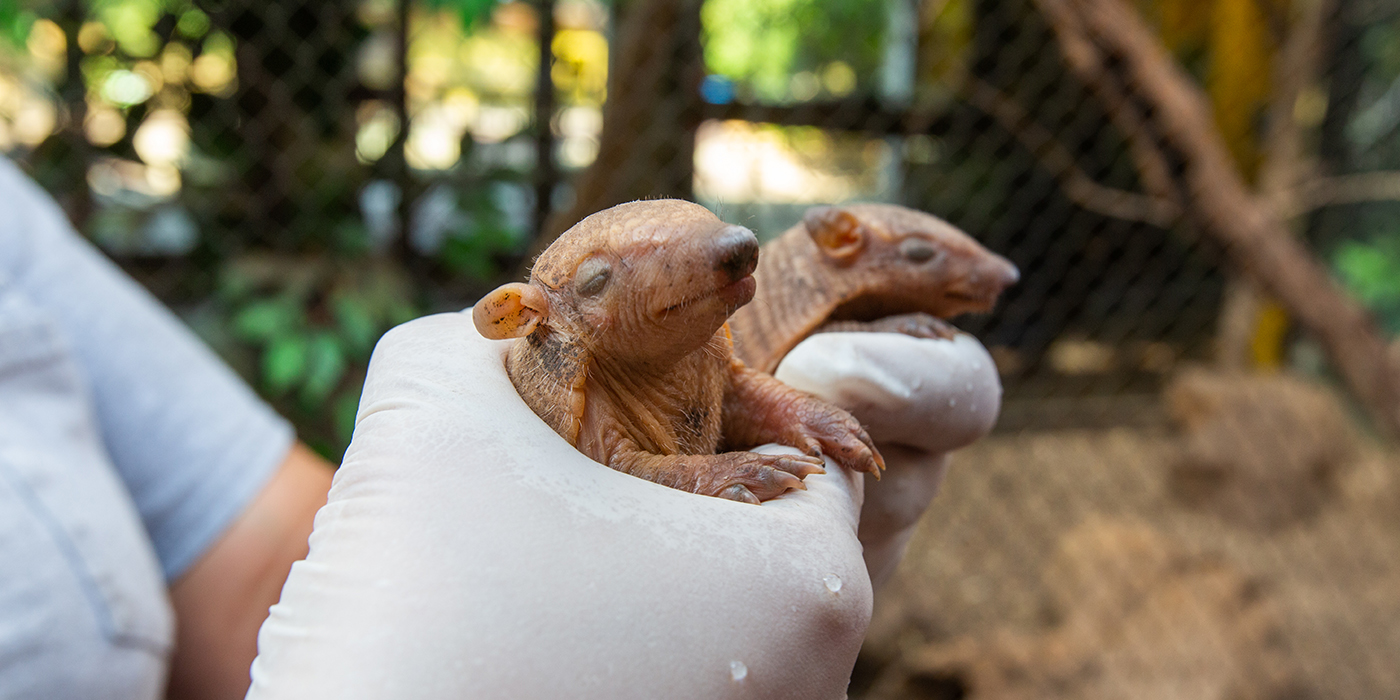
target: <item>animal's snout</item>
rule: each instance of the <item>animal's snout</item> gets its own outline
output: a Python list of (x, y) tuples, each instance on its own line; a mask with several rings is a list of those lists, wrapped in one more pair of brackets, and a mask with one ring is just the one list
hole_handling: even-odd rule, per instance
[(1008, 260), (997, 256), (994, 261), (994, 264), (988, 276), (997, 286), (999, 290), (1003, 290), (1015, 284), (1019, 281), (1020, 276), (1018, 268)]
[(966, 269), (967, 273), (965, 277), (949, 285), (946, 292), (953, 296), (961, 296), (970, 300), (978, 300), (978, 305), (972, 308), (989, 309), (1004, 290), (1019, 281), (1019, 270), (1015, 265), (1005, 258), (984, 251), (984, 255)]
[(754, 234), (746, 228), (739, 226), (730, 226), (722, 231), (715, 242), (716, 260), (715, 266), (716, 270), (724, 272), (730, 281), (737, 281), (752, 273), (756, 269), (759, 250), (759, 244)]

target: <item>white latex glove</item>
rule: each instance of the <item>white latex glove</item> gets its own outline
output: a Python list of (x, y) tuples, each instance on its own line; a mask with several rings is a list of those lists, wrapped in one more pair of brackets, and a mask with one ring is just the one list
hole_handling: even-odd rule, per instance
[(821, 333), (805, 339), (784, 358), (774, 375), (785, 383), (818, 396), (853, 413), (867, 429), (885, 459), (887, 469), (880, 481), (867, 480), (858, 536), (864, 548), (865, 563), (876, 588), (889, 579), (901, 559), (918, 520), (936, 494), (949, 463), (949, 452), (975, 441), (991, 430), (999, 413), (1002, 390), (994, 362), (983, 346), (970, 335), (960, 334), (951, 340), (920, 339), (893, 333)]
[[(427, 317), (393, 330), (377, 346), (362, 399), (355, 437), (315, 526), (308, 560), (297, 564), (260, 635), (250, 698), (842, 698), (870, 616), (871, 590), (855, 532), (863, 494), (862, 479), (828, 462), (828, 474), (806, 477), (807, 489), (755, 506), (684, 493), (622, 474), (583, 457), (524, 406), (502, 369), (506, 343), (482, 340), (467, 313)], [(866, 361), (811, 358), (796, 365), (828, 382), (891, 412), (886, 426), (869, 425), (877, 440), (944, 414), (925, 387), (949, 392), (943, 354), (924, 355), (918, 370), (886, 376), (863, 362), (909, 364), (881, 334), (845, 334), (854, 348), (870, 347)], [(925, 424), (910, 442), (943, 451), (962, 441), (958, 436), (929, 441)], [(905, 411), (889, 397), (905, 395)]]
[(842, 698), (869, 619), (873, 597), (856, 536), (862, 481), (829, 462), (827, 474), (807, 477), (807, 489), (757, 506), (681, 492), (614, 471), (581, 455), (543, 423), (519, 398), (502, 367), (508, 342), (482, 340), (468, 312), (422, 318), (389, 332), (375, 350), (361, 402), (354, 439), (315, 524), (307, 560), (297, 563), (260, 633), (250, 698), (503, 698), (797, 698)]

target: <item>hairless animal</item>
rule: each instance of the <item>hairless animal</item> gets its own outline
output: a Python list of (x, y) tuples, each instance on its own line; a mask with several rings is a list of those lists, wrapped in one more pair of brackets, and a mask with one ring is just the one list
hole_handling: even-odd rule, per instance
[[(589, 216), (558, 238), (534, 263), (529, 284), (509, 283), (488, 294), (473, 310), (475, 325), (485, 338), (516, 339), (507, 355), (507, 372), (522, 398), (547, 424), (587, 456), (620, 471), (686, 491), (755, 503), (804, 487), (804, 476), (822, 471), (822, 453), (848, 468), (878, 475), (884, 464), (867, 433), (850, 414), (746, 366), (734, 356), (727, 318), (754, 297), (759, 245), (749, 229), (724, 223), (700, 205), (678, 200), (651, 200), (620, 205)], [(805, 455), (766, 455), (741, 450), (772, 441), (801, 449)]]
[(837, 331), (885, 331), (932, 338), (950, 338), (957, 330), (943, 320), (965, 312), (990, 310), (1003, 290), (1018, 280), (1019, 272), (1009, 261), (987, 250), (967, 234), (931, 215), (896, 205), (856, 204), (809, 209), (801, 222), (765, 246), (755, 275), (759, 283), (753, 302), (736, 312), (731, 321), (735, 339), (735, 354), (751, 367), (771, 373), (791, 349), (813, 333)]

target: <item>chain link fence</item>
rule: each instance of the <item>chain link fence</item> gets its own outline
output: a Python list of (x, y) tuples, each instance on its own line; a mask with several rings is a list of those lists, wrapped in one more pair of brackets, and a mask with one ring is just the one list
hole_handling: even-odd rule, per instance
[[(1361, 406), (1348, 397), (1325, 345), (1268, 293), (1241, 277), (1227, 242), (1188, 216), (1193, 196), (1169, 201), (1123, 114), (1139, 108), (1147, 125), (1162, 110), (1108, 101), (1066, 59), (1066, 36), (1048, 0), (540, 0), (356, 0), (85, 0), (43, 5), (0, 0), (0, 147), (50, 190), (84, 233), (187, 320), (325, 453), (335, 458), (346, 445), (369, 351), (386, 328), (428, 311), (460, 308), (525, 270), (532, 253), (584, 215), (622, 201), (662, 195), (693, 199), (766, 238), (780, 234), (810, 206), (851, 201), (895, 202), (942, 216), (1016, 263), (1023, 275), (994, 312), (957, 321), (991, 348), (1006, 387), (1002, 421), (993, 437), (959, 455), (899, 574), (882, 595), (850, 693), (867, 698), (1370, 698), (1400, 695), (1400, 526), (1395, 457), (1373, 440)], [(1216, 138), (1237, 172), (1391, 335), (1400, 330), (1400, 176), (1400, 9), (1391, 0), (1140, 0), (1134, 4), (1161, 46), (1208, 96)], [(1192, 169), (1167, 149), (1166, 181)]]

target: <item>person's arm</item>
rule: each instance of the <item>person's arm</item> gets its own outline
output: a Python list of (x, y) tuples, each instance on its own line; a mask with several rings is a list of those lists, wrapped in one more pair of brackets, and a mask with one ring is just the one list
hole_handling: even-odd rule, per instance
[(305, 557), (315, 512), (325, 503), (333, 472), (331, 465), (300, 443), (295, 446), (262, 491), (206, 553), (172, 584), (170, 591), (177, 619), (177, 644), (171, 662), (171, 675), (166, 697), (176, 700), (237, 700), (245, 696), (249, 683), (249, 668), (257, 652), (256, 635), (271, 606), (276, 603), (292, 563)]
[(192, 698), (238, 698), (246, 688), (257, 628), (278, 593), (292, 561), (303, 556), (315, 509), (324, 502), (329, 479), (329, 466), (296, 443), (291, 425), (278, 416), (172, 314), (75, 232), (55, 203), (11, 163), (0, 158), (0, 200), (7, 216), (0, 224), (0, 278), (41, 309), (73, 356), (106, 450), (137, 511), (171, 591), (179, 631), (173, 654), (172, 694)]

